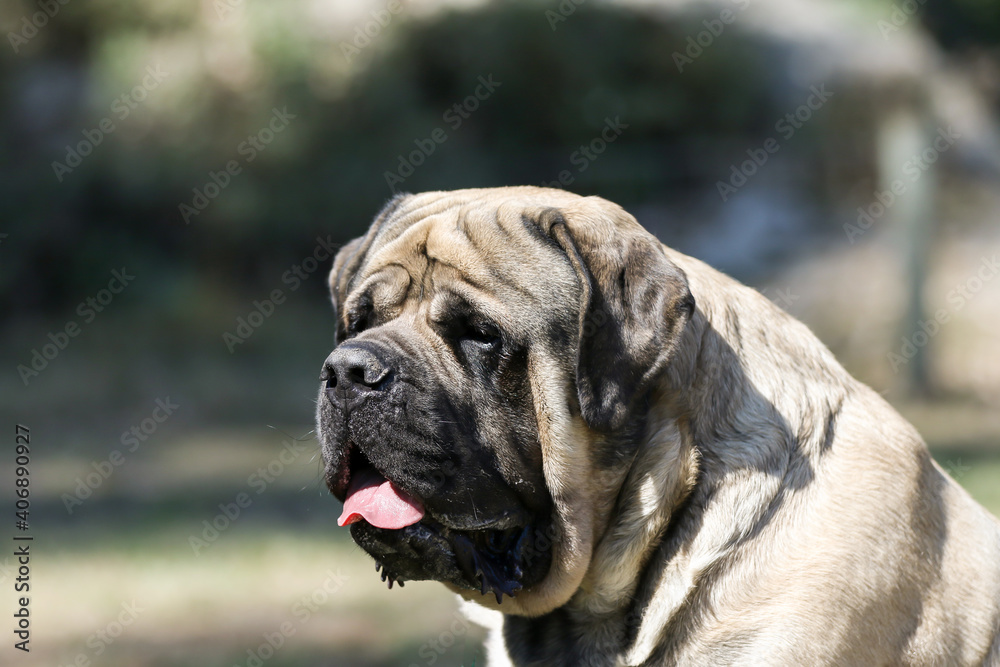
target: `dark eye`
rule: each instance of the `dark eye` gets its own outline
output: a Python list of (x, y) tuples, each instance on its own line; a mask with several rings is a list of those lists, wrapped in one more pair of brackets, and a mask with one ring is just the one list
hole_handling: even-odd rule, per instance
[(350, 337), (361, 333), (367, 328), (368, 321), (368, 317), (361, 317), (357, 318), (352, 318), (349, 322), (347, 332)]
[(484, 322), (470, 321), (466, 326), (461, 336), (461, 338), (482, 346), (495, 347), (499, 345), (501, 339), (499, 330), (492, 324)]
[(351, 312), (348, 317), (348, 323), (346, 332), (348, 337), (357, 335), (369, 328), (371, 321), (372, 309), (366, 303)]

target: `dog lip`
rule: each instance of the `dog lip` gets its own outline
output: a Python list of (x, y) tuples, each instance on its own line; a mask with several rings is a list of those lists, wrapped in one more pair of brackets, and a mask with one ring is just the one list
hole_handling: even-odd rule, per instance
[(467, 532), (488, 531), (493, 530), (500, 531), (523, 527), (528, 521), (523, 512), (519, 511), (507, 512), (502, 516), (481, 521), (458, 520), (448, 515), (440, 514), (435, 517), (438, 522), (449, 530)]
[(351, 480), (351, 461), (354, 456), (357, 449), (356, 445), (352, 441), (347, 441), (345, 445), (341, 450), (335, 465), (328, 469), (326, 476), (326, 483), (333, 496), (342, 503), (346, 500), (347, 491)]
[(382, 529), (362, 521), (351, 524), (351, 534), (357, 544), (389, 570), (389, 577), (399, 580), (435, 580), (443, 582), (457, 592), (463, 590), (496, 595), (498, 604), (504, 595), (514, 597), (522, 590), (538, 584), (550, 567), (551, 550), (538, 546), (535, 536), (543, 533), (547, 519), (533, 516), (527, 524), (506, 529), (454, 530), (429, 515), (414, 524), (398, 529)]
[(333, 496), (343, 504), (346, 500), (351, 481), (356, 471), (362, 468), (371, 468), (384, 478), (392, 482), (395, 487), (418, 501), (423, 505), (424, 499), (409, 489), (407, 485), (398, 482), (372, 463), (370, 459), (357, 444), (352, 441), (348, 440), (342, 449), (336, 465), (329, 470), (326, 476), (327, 485)]

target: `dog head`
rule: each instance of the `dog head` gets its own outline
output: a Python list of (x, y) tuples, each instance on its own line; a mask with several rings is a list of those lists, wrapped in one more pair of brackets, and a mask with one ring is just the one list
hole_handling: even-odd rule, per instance
[(600, 198), (584, 198), (557, 190), (525, 187), (402, 195), (389, 202), (365, 236), (345, 245), (336, 258), (330, 280), (337, 321), (337, 345), (323, 366), (317, 418), (328, 488), (345, 506), (340, 520), (358, 544), (375, 558), (387, 580), (434, 579), (483, 604), (491, 592), (506, 613), (537, 615), (562, 605), (579, 588), (609, 510), (608, 495), (632, 458), (646, 409), (644, 400), (662, 374), (694, 305), (684, 274), (666, 257), (659, 243), (620, 208)]

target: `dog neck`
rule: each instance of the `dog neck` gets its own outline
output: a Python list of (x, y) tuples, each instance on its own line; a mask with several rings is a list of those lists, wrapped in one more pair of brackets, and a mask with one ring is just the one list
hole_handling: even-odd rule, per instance
[[(811, 481), (813, 468), (832, 438), (833, 421), (852, 381), (805, 326), (793, 320), (760, 295), (695, 260), (670, 253), (686, 273), (698, 305), (665, 372), (647, 403), (649, 410), (634, 458), (593, 473), (588, 498), (599, 499), (588, 525), (604, 527), (593, 538), (594, 547), (582, 583), (567, 603), (542, 618), (507, 617), (508, 646), (523, 646), (530, 656), (550, 656), (549, 664), (577, 664), (572, 656), (614, 656), (620, 666), (645, 664), (657, 649), (671, 651), (683, 646), (704, 615), (698, 611), (727, 602), (706, 598), (713, 579), (730, 576), (735, 553), (743, 551), (744, 560), (766, 561), (753, 538), (766, 529), (772, 518), (796, 502), (789, 498)], [(752, 590), (754, 583), (745, 580), (737, 589)], [(772, 335), (776, 321), (782, 327), (781, 336)]]
[[(574, 620), (588, 626), (587, 636), (607, 647), (618, 641), (625, 665), (642, 664), (667, 637), (679, 645), (693, 626), (685, 611), (695, 605), (704, 582), (723, 573), (729, 556), (749, 543), (782, 508), (786, 495), (806, 485), (812, 477), (812, 466), (829, 443), (835, 418), (850, 378), (841, 375), (808, 379), (793, 365), (817, 361), (814, 367), (840, 368), (804, 326), (781, 313), (770, 317), (787, 320), (788, 330), (782, 332), (792, 349), (779, 348), (773, 339), (764, 345), (768, 333), (755, 309), (716, 309), (708, 295), (725, 288), (753, 291), (715, 273), (706, 279), (720, 282), (696, 297), (699, 307), (686, 330), (673, 361), (651, 400), (645, 435), (616, 495), (607, 530), (597, 538), (592, 563), (582, 586), (567, 608)], [(726, 303), (753, 303), (756, 309), (778, 309), (754, 291)], [(823, 391), (806, 390), (805, 382), (823, 382)], [(750, 377), (749, 369), (772, 369), (767, 374)], [(702, 271), (694, 269), (693, 289), (698, 289)], [(822, 396), (813, 406), (803, 396)]]
[[(829, 353), (802, 324), (789, 317), (760, 294), (700, 264), (687, 268), (699, 306), (664, 382), (680, 416), (675, 419), (681, 442), (689, 443), (697, 459), (697, 481), (682, 507), (671, 514), (670, 523), (635, 592), (635, 603), (643, 612), (624, 664), (639, 664), (666, 641), (680, 647), (697, 622), (684, 612), (698, 606), (709, 579), (724, 575), (730, 556), (739, 550), (755, 548), (752, 542), (793, 495), (813, 478), (813, 466), (831, 441), (835, 418), (852, 381), (845, 371), (803, 374), (801, 368), (840, 369)], [(783, 323), (782, 337), (768, 336), (776, 320)], [(728, 297), (714, 303), (708, 294)], [(740, 290), (739, 299), (724, 293)]]

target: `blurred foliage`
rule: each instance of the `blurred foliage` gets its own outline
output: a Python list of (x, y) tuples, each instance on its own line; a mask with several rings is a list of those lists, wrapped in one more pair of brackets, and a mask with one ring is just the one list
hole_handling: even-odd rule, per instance
[[(680, 72), (675, 61), (721, 6), (693, 2), (682, 12), (586, 1), (558, 24), (549, 21), (561, 3), (524, 0), (437, 12), (416, 1), (382, 25), (369, 14), (387, 4), (307, 0), (11, 0), (0, 9), (0, 200), (0, 329), (1, 403), (31, 427), (39, 443), (32, 508), (47, 549), (38, 556), (48, 582), (38, 594), (39, 626), (53, 631), (26, 664), (63, 664), (85, 647), (85, 638), (115, 614), (122, 598), (137, 595), (157, 609), (102, 658), (106, 665), (235, 664), (319, 582), (327, 568), (342, 568), (353, 580), (275, 660), (284, 665), (399, 665), (425, 658), (425, 641), (451, 625), (453, 600), (441, 586), (416, 584), (387, 594), (366, 558), (333, 527), (337, 507), (325, 490), (315, 447), (252, 508), (228, 537), (200, 559), (192, 556), (187, 537), (246, 486), (247, 476), (273, 458), (285, 436), (306, 437), (319, 368), (333, 337), (322, 263), (294, 294), (281, 277), (315, 250), (318, 236), (340, 243), (359, 234), (391, 192), (385, 176), (438, 129), (447, 137), (399, 187), (411, 191), (551, 182), (568, 169), (573, 192), (599, 195), (661, 218), (661, 236), (706, 228), (711, 241), (753, 255), (742, 243), (762, 235), (754, 220), (779, 218), (774, 200), (792, 191), (811, 205), (766, 231), (775, 237), (802, 229), (842, 235), (837, 213), (873, 193), (872, 120), (879, 111), (879, 90), (854, 72), (831, 102), (788, 143), (760, 191), (724, 207), (714, 185), (803, 101), (832, 57), (803, 38), (738, 20)], [(929, 440), (940, 463), (995, 513), (998, 509), (995, 413), (985, 410), (978, 431), (966, 412), (921, 410), (908, 415)], [(954, 54), (995, 48), (1000, 32), (997, 0), (928, 0), (920, 3), (927, 27)], [(66, 514), (63, 498), (163, 396), (179, 403), (177, 414), (77, 514)], [(106, 285), (111, 270), (125, 266), (138, 277), (27, 389), (13, 370), (76, 316), (76, 305)], [(278, 287), (289, 301), (236, 350), (228, 352), (221, 335)], [(599, 136), (609, 116), (629, 127), (583, 171), (572, 155)], [(869, 11), (851, 38), (882, 40), (874, 24), (904, 0), (854, 0)], [(251, 161), (242, 147), (271, 123), (276, 111), (293, 117)], [(43, 28), (14, 49), (9, 36), (44, 7), (59, 7)], [(500, 85), (457, 125), (448, 111), (473, 96), (483, 77)], [(188, 225), (179, 207), (212, 187), (213, 177), (229, 182)], [(100, 137), (78, 166), (58, 177), (52, 166), (88, 136)], [(435, 664), (467, 664), (479, 649), (472, 632)], [(143, 90), (150, 67), (168, 74)], [(241, 171), (219, 177), (231, 160)], [(725, 216), (730, 226), (708, 225)]]
[[(605, 196), (632, 210), (666, 242), (688, 251), (680, 241), (697, 234), (768, 271), (783, 259), (750, 242), (780, 243), (786, 258), (803, 254), (802, 232), (842, 236), (840, 214), (869, 199), (874, 188), (873, 126), (880, 107), (877, 85), (854, 73), (839, 73), (834, 58), (798, 34), (776, 35), (750, 21), (735, 21), (680, 69), (676, 60), (719, 14), (719, 6), (691, 3), (685, 10), (586, 2), (555, 23), (559, 3), (526, 0), (435, 12), (414, 5), (382, 22), (371, 15), (387, 5), (373, 1), (362, 10), (335, 2), (241, 0), (75, 0), (57, 5), (20, 0), (0, 6), (0, 24), (10, 40), (43, 5), (59, 8), (25, 43), (0, 49), (0, 233), (0, 309), (19, 314), (0, 321), (6, 344), (0, 356), (12, 370), (75, 315), (76, 305), (105, 286), (110, 270), (126, 266), (138, 279), (29, 394), (16, 376), (0, 389), (16, 407), (58, 406), (67, 424), (106, 421), (113, 405), (129, 420), (134, 395), (182, 385), (202, 412), (216, 419), (254, 417), (261, 403), (276, 411), (278, 423), (302, 422), (313, 390), (301, 388), (327, 352), (332, 331), (325, 284), (328, 261), (312, 272), (291, 304), (241, 348), (235, 364), (219, 338), (274, 288), (286, 288), (284, 273), (313, 253), (319, 237), (339, 244), (361, 233), (392, 191), (386, 177), (437, 131), (447, 138), (397, 187), (408, 191), (553, 182), (565, 171), (572, 191)], [(775, 131), (775, 122), (804, 103), (811, 86), (833, 79), (838, 94), (782, 147), (780, 158), (730, 205), (721, 200), (715, 185)], [(579, 162), (580, 149), (599, 137), (609, 117), (628, 126), (596, 160)], [(881, 42), (874, 23), (893, 3), (873, 0), (856, 33)], [(246, 142), (268, 129), (276, 113), (288, 116), (287, 126), (249, 156)], [(978, 21), (992, 10), (965, 0), (949, 6), (956, 19)], [(55, 171), (88, 136), (98, 140), (77, 167)], [(197, 215), (182, 214), (220, 180), (227, 182)], [(500, 84), (485, 100), (472, 97), (484, 78)], [(719, 265), (740, 278), (757, 278), (739, 267)], [(82, 382), (93, 388), (84, 401), (72, 390)], [(240, 173), (221, 175), (234, 162)]]
[[(495, 4), (476, 11), (440, 13), (424, 19), (399, 14), (350, 60), (342, 49), (359, 25), (334, 25), (309, 16), (318, 9), (306, 4), (233, 3), (237, 9), (220, 16), (219, 4), (179, 0), (166, 3), (102, 1), (67, 4), (17, 55), (3, 55), (0, 190), (14, 253), (5, 254), (0, 274), (4, 307), (46, 313), (71, 307), (114, 264), (140, 266), (153, 277), (137, 288), (157, 303), (161, 316), (192, 320), (184, 314), (251, 297), (270, 287), (285, 268), (310, 253), (318, 234), (342, 241), (360, 233), (390, 192), (384, 176), (436, 128), (443, 128), (448, 138), (400, 188), (412, 190), (550, 182), (565, 168), (574, 172), (573, 191), (600, 194), (627, 205), (701, 189), (714, 196), (714, 180), (734, 156), (719, 142), (766, 134), (775, 120), (801, 102), (807, 89), (777, 65), (786, 54), (736, 26), (680, 74), (672, 56), (703, 28), (701, 15), (662, 17), (608, 5), (584, 5), (553, 31), (539, 3)], [(619, 117), (629, 128), (603, 157), (578, 174), (571, 153), (598, 136), (607, 118)], [(239, 160), (243, 171), (187, 226), (180, 212), (229, 160)], [(116, 127), (59, 183), (52, 166), (108, 116)], [(275, 107), (296, 116), (250, 163), (237, 147), (266, 126)], [(480, 77), (492, 77), (501, 86), (457, 127), (443, 121), (443, 114), (475, 92)], [(121, 120), (114, 101), (142, 81), (148, 66), (161, 67), (170, 74)], [(797, 136), (796, 148), (819, 159), (820, 138), (839, 119), (832, 113)], [(9, 26), (33, 9), (23, 1), (4, 11)]]
[(1000, 4), (993, 0), (926, 0), (926, 5), (922, 15), (924, 23), (946, 49), (988, 48), (995, 49), (1000, 45)]

